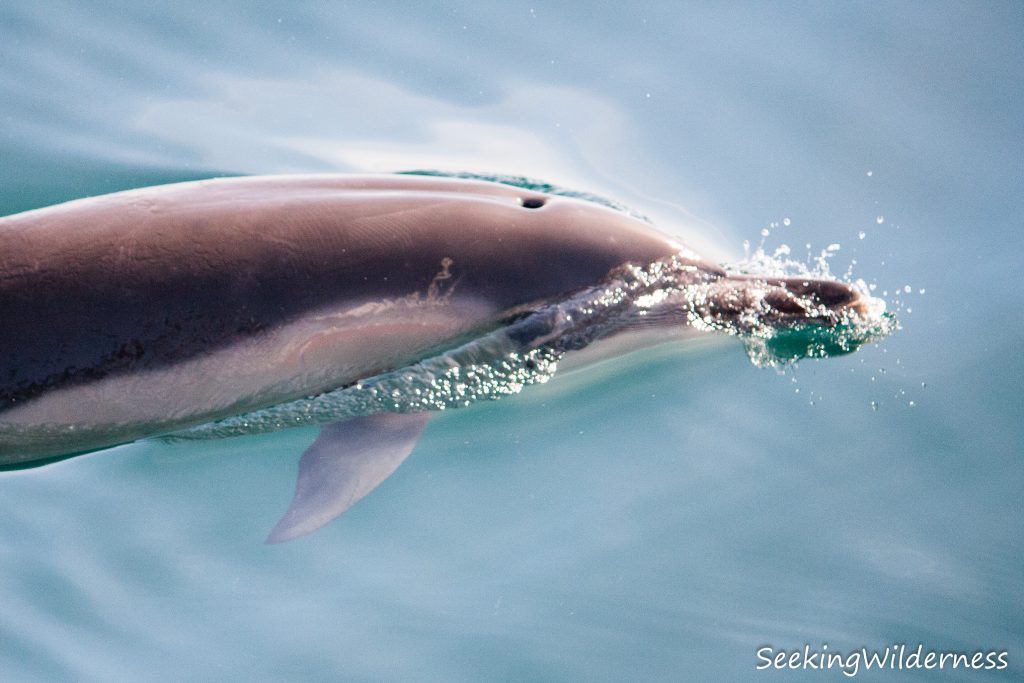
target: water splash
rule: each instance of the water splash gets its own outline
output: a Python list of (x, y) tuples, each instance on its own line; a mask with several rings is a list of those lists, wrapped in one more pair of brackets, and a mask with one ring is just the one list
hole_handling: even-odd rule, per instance
[(833, 243), (813, 255), (808, 244), (807, 260), (803, 261), (792, 258), (790, 246), (782, 244), (770, 252), (765, 250), (763, 242), (751, 252), (749, 243), (744, 243), (744, 257), (739, 261), (722, 265), (727, 271), (756, 277), (788, 279), (797, 278), (841, 282), (856, 290), (868, 304), (869, 311), (866, 316), (849, 317), (829, 326), (807, 324), (782, 327), (754, 323), (749, 329), (737, 331), (743, 341), (749, 358), (758, 368), (792, 363), (805, 358), (822, 358), (850, 353), (867, 343), (878, 341), (899, 329), (898, 319), (894, 313), (886, 311), (885, 301), (872, 295), (875, 286), (852, 276), (852, 267), (840, 278), (831, 272), (830, 261), (841, 250), (841, 245)]
[(809, 325), (787, 330), (772, 330), (741, 337), (750, 361), (758, 367), (769, 367), (792, 363), (804, 359), (818, 359), (851, 353), (868, 343), (881, 340), (898, 328), (894, 314), (886, 313), (872, 324), (847, 324), (825, 327)]
[(320, 395), (288, 402), (269, 408), (203, 425), (163, 437), (167, 440), (216, 438), (273, 431), (295, 426), (320, 425), (358, 416), (382, 412), (403, 412), (436, 411), (467, 406), (481, 400), (495, 400), (518, 393), (527, 386), (548, 381), (554, 374), (562, 354), (550, 349), (536, 349), (526, 352), (508, 352), (488, 361), (459, 365), (458, 355), (466, 355), (467, 349), (463, 348), (458, 352), (442, 355), (403, 369), (378, 376), (359, 383)]

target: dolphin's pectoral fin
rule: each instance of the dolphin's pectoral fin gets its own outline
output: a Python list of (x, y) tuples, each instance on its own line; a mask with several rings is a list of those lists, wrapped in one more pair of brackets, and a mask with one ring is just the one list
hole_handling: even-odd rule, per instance
[(395, 471), (411, 452), (431, 416), (428, 412), (412, 413), (380, 413), (324, 426), (319, 436), (304, 453), (299, 464), (299, 472), (294, 497), (287, 511), (268, 536), (266, 543), (279, 543), (306, 535), (329, 523), (373, 490)]

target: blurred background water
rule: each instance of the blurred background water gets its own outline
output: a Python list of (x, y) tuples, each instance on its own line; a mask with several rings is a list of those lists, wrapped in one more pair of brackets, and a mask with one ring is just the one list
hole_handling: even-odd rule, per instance
[[(723, 260), (740, 258), (743, 240), (812, 253), (838, 242), (832, 269), (868, 279), (899, 313), (903, 329), (877, 347), (780, 371), (753, 368), (737, 342), (657, 347), (529, 389), (518, 397), (443, 414), (432, 422), (410, 460), (375, 493), (327, 529), (282, 547), (261, 544), (293, 491), (296, 458), (316, 434), (308, 429), (209, 442), (142, 442), (32, 470), (0, 474), (0, 669), (5, 680), (725, 680), (789, 676), (755, 671), (757, 647), (883, 648), (895, 642), (956, 651), (1008, 650), (1010, 667), (975, 678), (1019, 679), (1024, 653), (1021, 438), (1024, 319), (1018, 287), (1024, 217), (1024, 11), (1019, 3), (310, 3), (0, 3), (0, 214), (137, 186), (227, 174), (439, 168), (525, 174), (615, 197)], [(859, 677), (882, 680), (927, 676), (906, 671)]]

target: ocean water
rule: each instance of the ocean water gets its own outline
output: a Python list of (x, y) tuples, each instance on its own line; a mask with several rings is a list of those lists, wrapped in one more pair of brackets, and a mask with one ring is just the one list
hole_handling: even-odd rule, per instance
[[(1019, 680), (1024, 652), (1022, 403), (1024, 312), (1018, 292), (1024, 179), (1024, 12), (1018, 3), (785, 4), (251, 3), (0, 3), (0, 214), (138, 186), (221, 175), (428, 168), (527, 175), (615, 198), (724, 262), (743, 259), (743, 242), (811, 260), (832, 245), (830, 269), (865, 279), (898, 315), (902, 330), (853, 354), (773, 369), (754, 367), (735, 338), (664, 344), (563, 376), (500, 401), (446, 412), (431, 422), (412, 456), (385, 484), (328, 528), (279, 547), (262, 543), (292, 495), (297, 457), (316, 435), (310, 428), (210, 441), (143, 441), (35, 469), (0, 473), (0, 671), (4, 680), (660, 681), (790, 679), (794, 671), (758, 670), (757, 650), (881, 650), (900, 643), (938, 652), (1007, 652), (1005, 670), (858, 670), (857, 679)], [(800, 675), (846, 679), (836, 667)]]

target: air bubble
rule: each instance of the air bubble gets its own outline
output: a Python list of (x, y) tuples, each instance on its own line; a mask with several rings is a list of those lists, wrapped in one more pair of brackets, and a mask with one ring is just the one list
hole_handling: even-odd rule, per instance
[(865, 239), (866, 235), (865, 231), (859, 231), (858, 234), (858, 238), (859, 240), (863, 240)]
[(784, 217), (782, 222), (784, 226), (788, 226), (787, 227), (791, 225), (791, 221), (789, 217)]
[(876, 223), (880, 225), (884, 223), (885, 220), (883, 215), (878, 215), (875, 220), (876, 220)]

